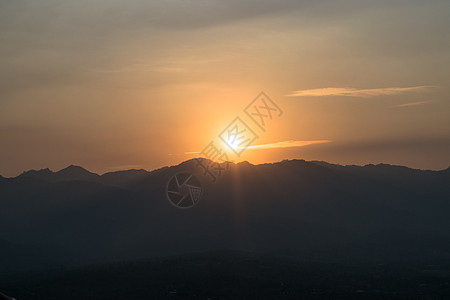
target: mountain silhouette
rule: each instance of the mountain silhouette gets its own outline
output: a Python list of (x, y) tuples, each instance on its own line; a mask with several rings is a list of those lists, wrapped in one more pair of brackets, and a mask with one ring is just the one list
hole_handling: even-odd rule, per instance
[(146, 177), (150, 172), (142, 169), (138, 170), (134, 169), (133, 170), (129, 170), (112, 172), (106, 173), (100, 176), (100, 180), (98, 182), (108, 185), (122, 187), (142, 179)]
[(96, 181), (100, 176), (97, 174), (88, 171), (80, 166), (71, 165), (57, 172), (54, 172), (47, 168), (39, 170), (32, 170), (25, 172), (18, 176), (22, 178), (32, 178), (39, 179), (52, 182), (84, 180), (85, 181)]
[[(16, 178), (30, 178), (50, 182), (79, 181), (83, 181), (99, 183), (112, 186), (125, 186), (128, 184), (135, 182), (151, 173), (153, 173), (142, 169), (135, 169), (110, 172), (100, 175), (93, 173), (79, 166), (71, 165), (59, 171), (54, 172), (47, 168), (39, 170), (32, 170), (24, 172)], [(154, 172), (159, 170), (155, 170)]]
[(98, 175), (90, 172), (83, 168), (78, 166), (71, 165), (55, 173), (55, 177), (59, 181), (80, 180), (90, 181), (94, 181), (100, 176)]
[[(164, 255), (226, 249), (279, 254), (311, 260), (335, 262), (383, 263), (387, 261), (420, 262), (433, 262), (450, 259), (450, 170), (426, 171), (390, 165), (344, 166), (300, 160), (286, 160), (278, 163), (255, 165), (245, 162), (231, 165), (214, 184), (194, 159), (177, 165), (152, 171), (138, 170), (119, 171), (98, 175), (74, 165), (55, 173), (47, 169), (26, 172), (17, 177), (0, 179), (0, 244), (0, 273), (15, 270), (65, 266), (146, 258)], [(189, 172), (200, 180), (203, 190), (200, 202), (191, 209), (178, 209), (169, 202), (166, 193), (167, 183), (176, 173)]]
[(26, 178), (36, 178), (46, 180), (51, 180), (54, 176), (54, 172), (53, 172), (48, 168), (44, 168), (46, 169), (35, 170), (31, 170), (24, 172), (20, 175), (17, 177)]

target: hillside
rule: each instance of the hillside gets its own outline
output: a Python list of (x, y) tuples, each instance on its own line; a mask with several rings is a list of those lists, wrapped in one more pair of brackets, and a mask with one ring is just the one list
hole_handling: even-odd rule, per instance
[[(315, 261), (347, 263), (423, 262), (431, 263), (450, 260), (450, 184), (450, 171), (424, 171), (386, 165), (352, 166), (337, 166), (321, 162), (285, 161), (273, 164), (253, 165), (246, 163), (235, 164), (214, 184), (192, 160), (176, 165), (151, 172), (136, 170), (97, 175), (78, 167), (71, 167), (62, 172), (43, 171), (29, 172), (15, 178), (6, 178), (0, 181), (0, 240), (5, 246), (0, 248), (0, 272), (7, 273), (30, 269), (103, 263), (213, 250), (230, 249), (264, 253), (274, 253)], [(166, 184), (172, 176), (181, 171), (194, 173), (201, 180), (204, 191), (199, 204), (188, 210), (177, 209), (168, 202), (165, 192)]]

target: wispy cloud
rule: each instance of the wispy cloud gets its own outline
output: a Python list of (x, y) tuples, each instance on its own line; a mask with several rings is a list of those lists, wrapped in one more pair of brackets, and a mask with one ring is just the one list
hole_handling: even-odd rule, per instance
[(381, 88), (367, 89), (345, 88), (331, 88), (333, 87), (325, 88), (313, 89), (301, 90), (293, 91), (291, 94), (285, 95), (291, 97), (297, 97), (312, 96), (316, 97), (321, 96), (337, 96), (360, 97), (369, 97), (387, 95), (391, 95), (414, 92), (427, 92), (438, 87), (434, 86), (415, 86), (413, 87), (395, 87)]
[(406, 103), (397, 105), (393, 106), (395, 107), (405, 107), (416, 106), (426, 104), (432, 101), (430, 100), (426, 101), (422, 101)]
[(329, 143), (332, 141), (328, 140), (317, 140), (301, 141), (290, 140), (286, 141), (283, 141), (274, 143), (266, 144), (256, 145), (245, 147), (245, 149), (255, 150), (264, 149), (288, 148), (295, 147), (301, 147), (316, 144)]
[[(282, 148), (301, 147), (316, 144), (330, 143), (332, 141), (328, 140), (312, 140), (300, 141), (292, 140), (288, 140), (286, 141), (282, 141), (274, 143), (255, 145), (244, 147), (240, 147), (238, 148), (251, 150), (272, 149)], [(190, 152), (184, 152), (185, 155), (196, 155), (200, 153), (201, 152), (192, 151), (188, 151)], [(171, 155), (175, 155), (173, 154), (168, 154)]]

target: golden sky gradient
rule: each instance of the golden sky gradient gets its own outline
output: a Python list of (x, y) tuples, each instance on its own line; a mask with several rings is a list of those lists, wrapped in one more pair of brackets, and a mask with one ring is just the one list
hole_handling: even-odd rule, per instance
[(88, 1), (24, 0), (0, 2), (0, 175), (15, 176), (28, 169), (50, 168), (56, 170), (75, 163), (98, 173), (121, 169), (138, 168), (151, 169), (180, 162), (193, 157), (221, 132), (263, 90), (283, 111), (283, 115), (272, 122), (265, 132), (258, 132), (259, 138), (238, 159), (258, 163), (294, 158), (344, 164), (390, 163), (425, 169), (444, 169), (450, 165), (450, 1), (267, 1), (232, 0), (188, 1), (179, 0), (159, 1), (92, 0)]

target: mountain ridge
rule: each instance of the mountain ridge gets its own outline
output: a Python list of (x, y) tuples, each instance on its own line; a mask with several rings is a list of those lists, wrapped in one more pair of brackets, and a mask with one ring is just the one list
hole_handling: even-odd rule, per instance
[[(233, 164), (213, 183), (194, 159), (174, 166), (157, 169), (150, 172), (143, 170), (118, 171), (93, 176), (88, 172), (72, 166), (68, 173), (77, 175), (75, 180), (54, 181), (24, 176), (0, 180), (0, 239), (11, 245), (7, 253), (0, 248), (0, 268), (13, 269), (26, 266), (103, 262), (151, 257), (159, 255), (226, 249), (276, 253), (314, 260), (376, 262), (391, 260), (423, 261), (450, 260), (450, 222), (448, 215), (450, 208), (450, 173), (446, 171), (420, 171), (380, 167), (337, 167), (299, 160), (288, 160), (276, 163), (255, 165), (248, 163)], [(167, 184), (172, 177), (181, 172), (190, 172), (198, 178), (202, 186), (202, 198), (195, 207), (185, 210), (178, 209), (169, 203), (166, 193)], [(29, 255), (19, 249), (14, 257), (14, 244), (30, 248)], [(44, 254), (54, 253), (58, 249), (57, 262)], [(399, 245), (391, 243), (403, 236), (407, 237)], [(87, 176), (79, 180), (78, 171)]]
[[(5, 177), (0, 174), (0, 178), (37, 177), (35, 176), (40, 176), (44, 177), (49, 175), (62, 174), (72, 172), (82, 172), (86, 174), (93, 174), (101, 177), (105, 176), (107, 177), (115, 174), (128, 172), (129, 173), (135, 172), (143, 174), (145, 172), (148, 174), (161, 169), (170, 167), (179, 166), (200, 159), (205, 159), (203, 158), (194, 158), (183, 161), (178, 164), (163, 167), (150, 170), (142, 169), (127, 169), (108, 172), (101, 174), (90, 171), (84, 167), (72, 164), (57, 171), (53, 171), (48, 168), (38, 169), (40, 170), (32, 169), (23, 172), (17, 176), (9, 177)], [(347, 165), (315, 160), (308, 161), (301, 159), (286, 159), (284, 160), (269, 163), (253, 164), (247, 161), (236, 163), (230, 162), (234, 165), (249, 165), (253, 166), (282, 164), (284, 163), (301, 162), (317, 164), (322, 166), (338, 168), (357, 169), (384, 169), (388, 168), (422, 172), (450, 172), (450, 166), (444, 169), (436, 170), (414, 168), (402, 165), (390, 164), (385, 163), (358, 165), (353, 164)]]

